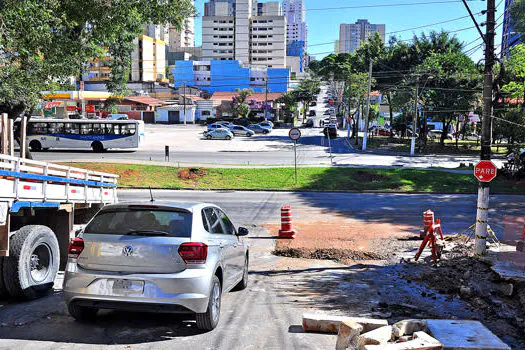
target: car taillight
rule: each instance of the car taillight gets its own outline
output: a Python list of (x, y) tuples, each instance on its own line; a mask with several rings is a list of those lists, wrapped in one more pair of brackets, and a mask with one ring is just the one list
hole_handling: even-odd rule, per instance
[(76, 258), (80, 255), (84, 248), (84, 242), (82, 238), (80, 238), (76, 237), (70, 241), (68, 248), (68, 253), (69, 257)]
[(180, 245), (178, 250), (179, 254), (186, 264), (202, 264), (206, 263), (208, 247), (205, 243), (195, 242), (187, 242), (189, 243), (184, 243)]

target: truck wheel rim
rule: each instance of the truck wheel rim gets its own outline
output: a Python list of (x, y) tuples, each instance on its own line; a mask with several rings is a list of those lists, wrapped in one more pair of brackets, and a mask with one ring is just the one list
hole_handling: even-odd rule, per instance
[(211, 299), (212, 305), (212, 316), (214, 321), (216, 322), (219, 316), (220, 308), (220, 290), (219, 286), (216, 282), (213, 287), (212, 296), (212, 301)]
[(29, 262), (30, 272), (31, 278), (35, 283), (39, 283), (45, 281), (49, 274), (52, 257), (50, 248), (45, 244), (39, 244), (33, 251), (30, 257)]

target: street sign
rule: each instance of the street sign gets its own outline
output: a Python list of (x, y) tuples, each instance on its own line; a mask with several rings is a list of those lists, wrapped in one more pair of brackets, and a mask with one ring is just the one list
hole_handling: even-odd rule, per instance
[(479, 162), (478, 162), (474, 168), (474, 176), (481, 182), (489, 182), (493, 180), (496, 176), (497, 174), (497, 168), (495, 164), (491, 161), (489, 160), (483, 160)]
[(300, 139), (301, 135), (301, 133), (299, 129), (297, 128), (291, 128), (289, 132), (289, 138), (294, 141), (296, 141)]

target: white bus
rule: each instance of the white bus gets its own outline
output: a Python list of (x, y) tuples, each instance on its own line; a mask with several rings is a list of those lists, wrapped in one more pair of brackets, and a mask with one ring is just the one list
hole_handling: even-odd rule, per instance
[(131, 120), (82, 120), (60, 119), (30, 119), (27, 126), (27, 141), (31, 151), (39, 151), (53, 148), (70, 149), (91, 149), (95, 152), (101, 152), (107, 149), (138, 149), (144, 138), (144, 125), (143, 121)]

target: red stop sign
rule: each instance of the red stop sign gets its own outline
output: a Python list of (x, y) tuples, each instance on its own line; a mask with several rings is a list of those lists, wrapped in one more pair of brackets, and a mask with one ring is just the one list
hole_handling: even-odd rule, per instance
[(476, 164), (474, 168), (474, 176), (481, 182), (489, 182), (493, 180), (496, 176), (497, 174), (497, 168), (495, 164), (491, 161), (489, 160), (483, 160)]

